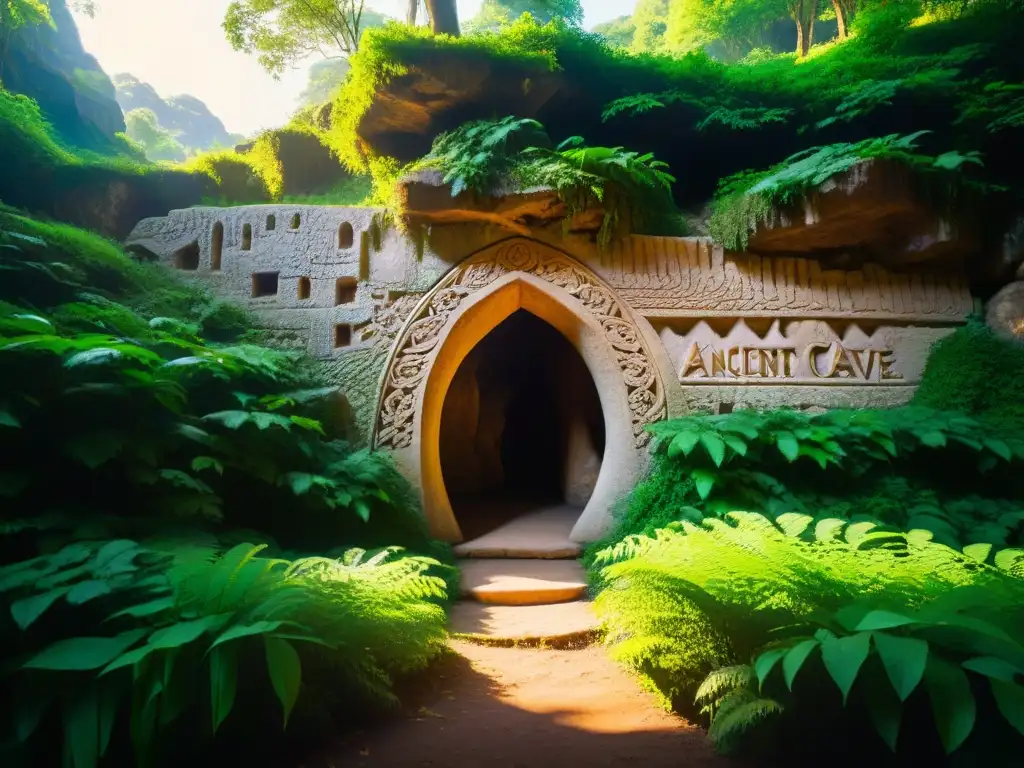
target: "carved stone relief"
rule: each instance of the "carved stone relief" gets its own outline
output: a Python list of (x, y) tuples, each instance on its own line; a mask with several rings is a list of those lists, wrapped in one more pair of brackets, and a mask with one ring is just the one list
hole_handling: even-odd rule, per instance
[(634, 443), (638, 449), (647, 444), (650, 436), (645, 426), (665, 417), (667, 412), (664, 386), (659, 377), (656, 365), (628, 311), (607, 285), (572, 259), (554, 250), (529, 241), (512, 240), (465, 261), (441, 281), (397, 340), (394, 354), (385, 375), (375, 440), (377, 446), (396, 449), (411, 446), (418, 387), (424, 380), (454, 312), (467, 297), (508, 273), (521, 272), (539, 277), (563, 290), (586, 308), (600, 324), (619, 364), (632, 416)]
[(735, 314), (769, 314), (777, 316), (821, 317), (849, 316), (887, 318), (895, 317), (960, 322), (972, 311), (973, 303), (965, 280), (959, 275), (945, 275), (920, 272), (897, 273), (869, 263), (858, 270), (823, 270), (817, 260), (804, 258), (760, 257), (755, 255), (726, 253), (706, 239), (633, 236), (602, 252), (598, 270), (629, 306), (648, 316), (715, 316)]

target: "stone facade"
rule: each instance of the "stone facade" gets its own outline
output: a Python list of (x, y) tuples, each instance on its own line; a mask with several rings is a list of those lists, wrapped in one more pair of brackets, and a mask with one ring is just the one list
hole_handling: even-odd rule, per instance
[(456, 380), (459, 367), (483, 337), (515, 312), (523, 309), (553, 325), (577, 349), (598, 388), (607, 436), (602, 471), (585, 486), (594, 490), (573, 536), (583, 540), (595, 538), (608, 527), (611, 504), (640, 477), (646, 458), (647, 424), (694, 410), (716, 411), (747, 407), (868, 407), (904, 404), (912, 395), (932, 343), (954, 329), (974, 308), (962, 274), (864, 265), (856, 270), (823, 269), (816, 259), (725, 253), (705, 239), (632, 236), (602, 249), (586, 236), (563, 236), (560, 227), (543, 227), (528, 239), (489, 225), (435, 225), (423, 243), (392, 229), (374, 232), (374, 209), (273, 205), (172, 211), (166, 218), (142, 220), (127, 242), (203, 279), (222, 295), (247, 303), (280, 342), (302, 347), (325, 364), (348, 397), (365, 440), (393, 451), (411, 478), (423, 488), (425, 511), (436, 534), (456, 541), (460, 535), (441, 475), (441, 417), (446, 392), (459, 390), (474, 404), (480, 393)]

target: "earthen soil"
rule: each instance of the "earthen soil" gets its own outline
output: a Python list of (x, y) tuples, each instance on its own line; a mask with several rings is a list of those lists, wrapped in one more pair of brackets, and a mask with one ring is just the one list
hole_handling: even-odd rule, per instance
[(564, 650), (489, 647), (453, 641), (452, 651), (420, 684), (421, 688), (404, 694), (411, 707), (402, 717), (349, 735), (313, 759), (304, 761), (304, 768), (549, 768), (620, 766), (722, 768), (733, 764), (713, 752), (702, 730), (663, 710), (654, 697), (640, 688), (636, 680), (610, 660), (602, 647)]

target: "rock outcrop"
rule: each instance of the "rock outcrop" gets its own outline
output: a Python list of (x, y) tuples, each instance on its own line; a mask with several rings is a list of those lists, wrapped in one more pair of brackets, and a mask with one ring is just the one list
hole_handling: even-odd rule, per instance
[(851, 256), (861, 253), (889, 266), (957, 258), (978, 248), (971, 233), (957, 226), (928, 199), (920, 177), (907, 165), (895, 161), (865, 160), (849, 170), (830, 179), (796, 203), (780, 209), (750, 236), (747, 251), (760, 255), (803, 254)]
[(38, 102), (43, 113), (63, 139), (72, 145), (92, 149), (108, 149), (116, 133), (126, 130), (122, 113), (115, 99), (115, 91), (110, 79), (92, 56), (85, 52), (77, 28), (64, 0), (52, 0), (49, 4), (54, 25), (43, 24), (23, 27), (14, 33), (2, 69), (4, 86), (7, 90), (27, 95)]
[(434, 136), (467, 120), (512, 114), (522, 117), (537, 117), (543, 108), (565, 85), (563, 75), (540, 67), (526, 67), (480, 57), (469, 65), (466, 61), (451, 57), (432, 57), (424, 64), (406, 63), (406, 73), (395, 77), (376, 94), (372, 105), (359, 122), (357, 131), (360, 138), (379, 153), (409, 162), (428, 153)]
[(118, 74), (113, 77), (117, 102), (125, 113), (135, 109), (149, 109), (155, 114), (160, 125), (171, 132), (182, 145), (199, 150), (233, 146), (238, 140), (238, 136), (228, 132), (221, 120), (212, 113), (204, 102), (192, 95), (179, 95), (163, 99), (153, 87), (129, 74)]
[[(528, 236), (533, 229), (565, 220), (568, 209), (552, 188), (538, 187), (522, 190), (499, 187), (482, 196), (466, 190), (452, 197), (450, 185), (443, 182), (438, 171), (420, 171), (407, 176), (399, 182), (399, 193), (405, 217), (410, 223), (431, 224), (447, 224), (470, 223), (495, 225), (510, 232)], [(595, 207), (574, 216), (567, 225), (568, 232), (596, 232), (601, 228), (605, 210)]]
[(1004, 338), (1024, 342), (1024, 280), (1018, 280), (1003, 287), (988, 303), (986, 310), (986, 322), (993, 331)]

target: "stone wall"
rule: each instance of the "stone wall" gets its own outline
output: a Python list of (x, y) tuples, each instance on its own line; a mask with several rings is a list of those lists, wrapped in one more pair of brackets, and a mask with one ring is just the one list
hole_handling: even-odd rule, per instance
[[(665, 379), (666, 416), (690, 411), (785, 405), (811, 407), (896, 405), (909, 401), (932, 343), (962, 322), (974, 306), (962, 274), (895, 270), (867, 264), (856, 270), (825, 269), (814, 259), (728, 254), (705, 239), (633, 236), (600, 250), (587, 236), (562, 236), (560, 227), (548, 227), (521, 242), (548, 244), (597, 277), (662, 344), (655, 353), (673, 369)], [(387, 365), (401, 330), (428, 292), (470, 256), (510, 237), (501, 228), (471, 225), (435, 226), (425, 244), (389, 229), (373, 244), (374, 209), (276, 205), (223, 208), (195, 208), (140, 222), (127, 242), (207, 281), (218, 292), (248, 305), (283, 344), (302, 347), (324, 363), (331, 377), (345, 389), (365, 439), (373, 432)]]

